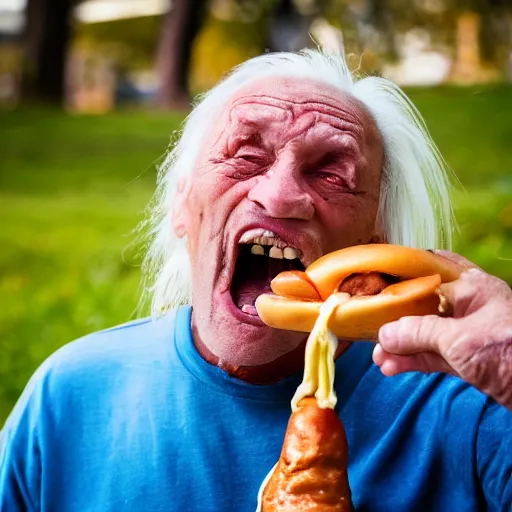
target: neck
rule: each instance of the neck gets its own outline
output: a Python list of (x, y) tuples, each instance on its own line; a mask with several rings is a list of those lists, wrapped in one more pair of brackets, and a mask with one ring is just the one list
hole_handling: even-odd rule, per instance
[[(231, 376), (252, 384), (269, 384), (277, 382), (282, 379), (299, 372), (304, 368), (305, 349), (307, 340), (307, 337), (293, 350), (268, 363), (254, 366), (243, 366), (225, 363), (220, 361), (218, 357), (214, 355), (201, 340), (194, 325), (192, 327), (194, 343), (196, 348), (203, 359), (210, 364), (219, 367)], [(340, 341), (335, 356), (335, 360), (349, 347), (350, 342)]]

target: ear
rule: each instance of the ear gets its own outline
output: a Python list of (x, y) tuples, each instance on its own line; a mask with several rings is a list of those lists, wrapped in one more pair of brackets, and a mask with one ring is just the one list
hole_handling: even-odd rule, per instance
[(188, 184), (188, 178), (182, 178), (178, 181), (177, 190), (174, 203), (171, 214), (172, 216), (172, 222), (174, 231), (177, 237), (182, 238), (187, 234), (187, 218), (188, 214), (187, 205), (187, 198), (189, 189)]

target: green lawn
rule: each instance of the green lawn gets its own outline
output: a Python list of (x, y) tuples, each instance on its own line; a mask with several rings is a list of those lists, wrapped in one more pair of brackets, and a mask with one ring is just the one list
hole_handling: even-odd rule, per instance
[[(170, 134), (180, 126), (181, 116), (160, 113), (124, 112), (101, 117), (64, 115), (53, 111), (36, 110), (2, 113), (0, 124), (0, 316), (0, 425), (9, 412), (30, 376), (43, 359), (63, 344), (85, 334), (132, 318), (137, 302), (139, 272), (132, 231), (142, 217), (143, 210), (153, 191), (156, 163), (166, 150)], [(512, 88), (501, 87), (494, 89), (444, 89), (411, 91), (411, 96), (425, 116), (434, 138), (463, 185), (454, 195), (460, 228), (456, 249), (488, 270), (512, 282), (512, 153), (509, 149), (512, 139)]]

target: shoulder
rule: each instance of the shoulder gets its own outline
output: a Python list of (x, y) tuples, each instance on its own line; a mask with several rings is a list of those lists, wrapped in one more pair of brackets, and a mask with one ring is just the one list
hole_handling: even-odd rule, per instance
[(6, 428), (22, 421), (37, 422), (51, 410), (52, 414), (67, 414), (87, 406), (92, 410), (101, 405), (106, 407), (121, 394), (137, 383), (146, 383), (150, 386), (161, 375), (172, 375), (172, 366), (177, 359), (173, 357), (176, 316), (185, 313), (177, 309), (157, 319), (148, 318), (140, 319), (87, 335), (63, 346), (44, 361), (31, 377), (6, 424)]
[(146, 318), (129, 322), (87, 335), (63, 346), (48, 358), (43, 365), (47, 370), (52, 372), (67, 371), (94, 366), (99, 368), (111, 365), (120, 366), (136, 361), (150, 360), (154, 358), (160, 358), (172, 347), (177, 311), (173, 311), (158, 319)]
[(52, 391), (98, 389), (102, 386), (111, 389), (116, 389), (137, 379), (148, 379), (162, 371), (170, 372), (169, 364), (174, 362), (176, 319), (184, 311), (174, 310), (161, 317), (140, 319), (87, 335), (64, 346), (47, 359), (43, 365), (43, 375), (52, 385)]

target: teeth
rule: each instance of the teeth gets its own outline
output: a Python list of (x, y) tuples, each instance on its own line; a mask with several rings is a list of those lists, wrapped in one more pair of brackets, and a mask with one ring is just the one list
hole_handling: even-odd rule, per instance
[(251, 254), (256, 255), (264, 255), (265, 253), (264, 248), (260, 245), (259, 245), (256, 244), (251, 247)]
[[(276, 246), (270, 246), (270, 249), (268, 255), (271, 258), (278, 259), (282, 259), (293, 260), (299, 257), (297, 252), (294, 248), (290, 247), (286, 247), (282, 249)], [(251, 247), (251, 254), (261, 256), (265, 256), (265, 248), (261, 245), (255, 243)]]
[[(259, 228), (251, 229), (243, 233), (239, 241), (240, 244), (252, 244), (251, 251), (252, 255), (262, 255), (269, 254), (269, 257), (277, 259), (285, 259), (289, 260), (300, 259), (301, 255), (300, 251), (291, 247), (287, 247), (286, 242), (281, 239), (272, 231)], [(270, 248), (268, 254), (266, 247)]]
[(243, 244), (253, 242), (259, 243), (256, 241), (261, 237), (272, 238), (278, 236), (270, 230), (264, 230), (260, 228), (256, 229), (252, 229), (245, 232), (240, 238), (239, 243)]
[(283, 259), (283, 250), (277, 247), (273, 246), (270, 249), (269, 253), (269, 257), (272, 258), (279, 259)]
[(286, 247), (283, 252), (284, 258), (290, 260), (296, 259), (298, 257), (297, 253), (294, 249), (290, 247)]
[(286, 243), (280, 239), (275, 237), (267, 237), (263, 236), (261, 237), (253, 239), (253, 243), (268, 247), (273, 246), (283, 249), (286, 247)]

